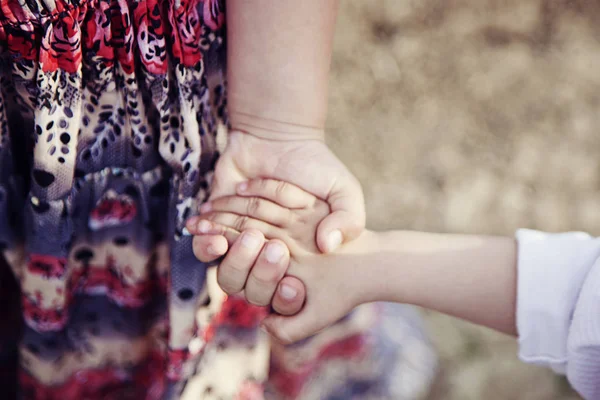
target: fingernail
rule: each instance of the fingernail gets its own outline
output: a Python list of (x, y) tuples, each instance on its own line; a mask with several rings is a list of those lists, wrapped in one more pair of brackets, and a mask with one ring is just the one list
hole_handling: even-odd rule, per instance
[(194, 216), (189, 219), (188, 220), (186, 224), (188, 226), (193, 226), (197, 225), (200, 219), (198, 216)]
[(198, 224), (198, 231), (201, 233), (207, 233), (209, 232), (211, 228), (211, 224), (209, 221), (205, 220), (201, 220)]
[(289, 285), (283, 284), (280, 287), (280, 294), (284, 299), (288, 300), (292, 300), (296, 297), (297, 293), (297, 290), (293, 287)]
[(212, 209), (212, 204), (209, 202), (207, 202), (201, 205), (199, 210), (201, 214), (209, 213)]
[(207, 248), (207, 250), (208, 254), (213, 255), (221, 255), (221, 251), (220, 253), (214, 246), (210, 245)]
[(247, 182), (243, 182), (239, 184), (238, 184), (237, 188), (238, 192), (244, 192), (246, 191), (248, 187), (248, 183)]
[(328, 251), (332, 252), (334, 251), (342, 244), (343, 238), (341, 231), (337, 230), (333, 230), (335, 231), (330, 232), (327, 238), (327, 243)]
[(252, 234), (246, 233), (245, 232), (242, 236), (241, 242), (243, 246), (249, 249), (254, 249), (258, 246), (260, 241), (258, 237)]
[(268, 262), (274, 264), (280, 261), (284, 254), (284, 250), (280, 244), (272, 243), (267, 246), (266, 253), (266, 258)]

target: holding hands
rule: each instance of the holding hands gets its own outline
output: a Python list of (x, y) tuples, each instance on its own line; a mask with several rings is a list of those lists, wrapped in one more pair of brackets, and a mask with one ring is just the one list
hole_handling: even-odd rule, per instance
[[(194, 252), (201, 261), (210, 262), (224, 256), (217, 271), (218, 284), (228, 294), (243, 294), (249, 303), (261, 306), (271, 305), (278, 314), (288, 316), (296, 314), (302, 309), (306, 296), (305, 279), (311, 276), (299, 267), (301, 263), (315, 265), (309, 256), (319, 257), (321, 265), (327, 257), (322, 255), (331, 253), (361, 234), (365, 224), (364, 200), (361, 187), (356, 179), (324, 143), (322, 131), (307, 136), (285, 135), (265, 136), (234, 131), (229, 134), (229, 144), (216, 165), (211, 199), (200, 208), (201, 215), (190, 219), (187, 224), (188, 229), (194, 236)], [(264, 322), (266, 326), (276, 325), (284, 321), (273, 315)], [(288, 341), (297, 338), (282, 332), (279, 338)], [(345, 304), (342, 308), (347, 312), (352, 308)]]
[[(315, 242), (319, 226), (330, 213), (329, 205), (324, 201), (292, 184), (270, 179), (255, 179), (238, 185), (236, 194), (219, 198), (204, 204), (201, 209), (201, 216), (189, 222), (188, 229), (194, 234), (198, 234), (195, 250), (197, 255), (202, 261), (209, 262), (228, 251), (218, 269), (217, 275), (220, 286), (230, 295), (243, 292), (249, 303), (262, 306), (272, 304), (273, 309), (282, 315), (271, 315), (262, 323), (268, 331), (282, 341), (288, 343), (301, 339), (316, 332), (341, 318), (362, 301), (360, 282), (353, 279), (355, 273), (344, 249), (337, 255), (322, 254)], [(359, 239), (353, 251), (358, 250), (363, 239)], [(304, 304), (304, 310), (292, 317), (288, 316), (298, 313)]]

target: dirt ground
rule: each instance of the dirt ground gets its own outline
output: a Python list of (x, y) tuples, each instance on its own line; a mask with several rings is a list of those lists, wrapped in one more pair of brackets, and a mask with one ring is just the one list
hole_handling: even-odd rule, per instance
[[(380, 0), (376, 1), (346, 0), (341, 2), (332, 73), (329, 130), (329, 144), (364, 184), (370, 228), (397, 228), (449, 232), (486, 233), (512, 235), (519, 226), (550, 231), (583, 230), (600, 235), (600, 142), (597, 129), (600, 125), (600, 3), (593, 0)], [(430, 399), (459, 400), (525, 399), (530, 400), (577, 399), (564, 380), (543, 369), (521, 364), (517, 358), (515, 340), (430, 312), (427, 318), (434, 343), (438, 347), (442, 371)]]

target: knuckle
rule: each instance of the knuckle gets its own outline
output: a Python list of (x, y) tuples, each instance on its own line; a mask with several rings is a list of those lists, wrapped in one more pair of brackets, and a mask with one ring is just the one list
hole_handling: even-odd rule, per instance
[(314, 203), (313, 208), (316, 214), (317, 214), (323, 218), (331, 213), (330, 205), (326, 202), (321, 200), (316, 200), (315, 205)]
[(220, 224), (218, 224), (215, 228), (214, 234), (224, 236), (227, 234), (227, 228), (224, 226)]
[(282, 223), (283, 227), (291, 227), (295, 225), (298, 222), (299, 218), (297, 214), (296, 213), (286, 209), (284, 216), (282, 219)]
[(259, 198), (253, 197), (248, 200), (247, 209), (247, 214), (250, 215), (256, 215), (258, 214), (261, 207), (261, 202)]
[(236, 230), (241, 231), (245, 230), (248, 226), (249, 220), (248, 216), (237, 216), (234, 222), (234, 226)]
[(248, 188), (251, 189), (254, 194), (268, 193), (270, 185), (268, 179), (258, 179), (251, 181)]
[(217, 220), (219, 216), (220, 215), (214, 212), (211, 212), (211, 213), (204, 216), (203, 217), (204, 219), (209, 221), (212, 222), (217, 222)]
[(263, 272), (260, 274), (252, 273), (251, 276), (252, 279), (257, 286), (264, 287), (274, 287), (278, 282), (278, 276), (275, 271), (271, 271), (267, 273)]
[(225, 272), (222, 272), (228, 274), (231, 276), (239, 277), (243, 277), (247, 276), (249, 269), (243, 266), (243, 265), (236, 262), (233, 263), (231, 262), (228, 263), (221, 266), (221, 270)]
[(246, 301), (251, 304), (255, 306), (262, 307), (266, 306), (270, 304), (269, 300), (262, 298), (260, 297), (262, 296), (247, 295), (246, 297)]
[(281, 198), (286, 195), (285, 194), (287, 190), (288, 186), (288, 183), (286, 182), (281, 181), (277, 183), (275, 189), (275, 194), (277, 198)]
[(246, 275), (245, 271), (241, 268), (237, 267), (238, 269), (233, 265), (222, 265), (217, 269), (217, 281), (219, 285), (225, 292), (229, 294), (233, 294), (237, 293), (243, 289), (246, 279)]
[(218, 276), (217, 281), (217, 282), (223, 291), (227, 294), (232, 295), (237, 293), (242, 289), (228, 281)]
[(229, 209), (234, 205), (233, 202), (233, 198), (228, 196), (229, 197), (222, 197), (217, 199), (212, 202), (213, 209), (217, 209), (218, 206), (221, 209)]
[(262, 191), (268, 190), (270, 185), (270, 180), (268, 179), (260, 179), (257, 183), (258, 188)]
[(271, 333), (278, 341), (285, 345), (289, 345), (293, 343), (293, 341), (289, 335), (282, 329), (278, 327), (273, 327)]
[(231, 287), (221, 284), (219, 284), (221, 288), (223, 291), (224, 292), (229, 295), (234, 295), (239, 292), (239, 291)]

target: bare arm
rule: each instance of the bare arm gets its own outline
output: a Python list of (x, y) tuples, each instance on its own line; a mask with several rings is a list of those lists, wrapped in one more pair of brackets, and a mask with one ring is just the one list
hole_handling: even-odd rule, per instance
[(228, 105), (231, 127), (228, 144), (216, 167), (212, 195), (213, 199), (234, 193), (235, 183), (260, 177), (277, 179), (295, 185), (328, 202), (331, 213), (319, 223), (316, 241), (322, 253), (334, 252), (342, 243), (354, 240), (365, 228), (365, 213), (362, 189), (354, 176), (325, 144), (324, 129), (327, 112), (328, 79), (337, 6), (337, 0), (229, 0), (227, 4), (228, 46)]
[(397, 231), (393, 232), (373, 234), (373, 250), (369, 250), (368, 274), (374, 277), (366, 290), (367, 301), (381, 300), (410, 303), (457, 317), (516, 336), (516, 296), (517, 274), (516, 262), (517, 258), (517, 242), (511, 238), (476, 236), (435, 234)]
[(327, 109), (327, 86), (337, 5), (337, 0), (257, 0), (249, 1), (227, 0), (229, 111), (233, 129), (248, 132), (261, 137), (282, 139), (291, 134), (294, 138), (315, 137), (322, 138)]

